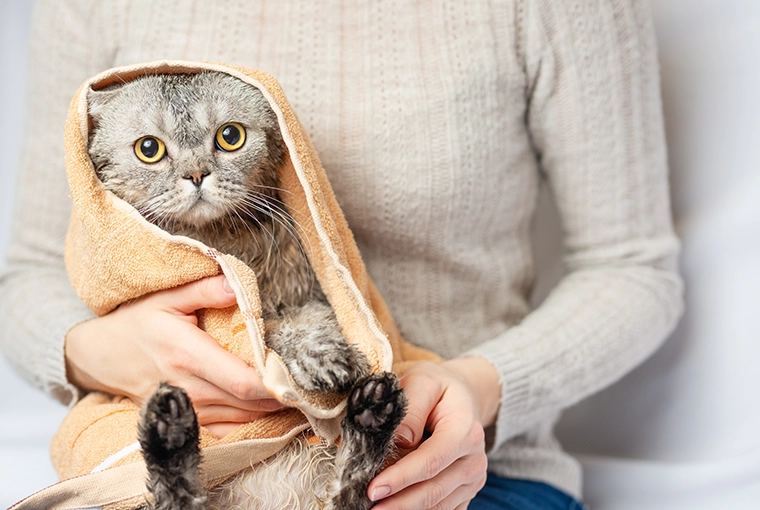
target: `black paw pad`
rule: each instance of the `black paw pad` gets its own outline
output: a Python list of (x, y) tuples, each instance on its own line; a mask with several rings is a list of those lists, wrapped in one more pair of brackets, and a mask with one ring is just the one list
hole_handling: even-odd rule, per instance
[(199, 431), (196, 417), (190, 400), (183, 389), (162, 383), (145, 404), (142, 411), (139, 432), (139, 437), (141, 445), (145, 454), (158, 458), (162, 458), (174, 455), (187, 448), (197, 448), (197, 444)]
[(399, 386), (397, 377), (390, 373), (382, 373), (367, 377), (358, 381), (350, 395), (347, 410), (347, 424), (357, 429), (368, 430), (394, 429), (399, 425), (405, 414), (406, 402), (403, 392)]

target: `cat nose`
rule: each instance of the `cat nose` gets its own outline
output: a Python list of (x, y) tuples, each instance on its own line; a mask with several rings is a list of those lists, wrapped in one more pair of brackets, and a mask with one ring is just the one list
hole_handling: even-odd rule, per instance
[(183, 176), (186, 179), (191, 179), (194, 185), (200, 187), (204, 178), (210, 174), (210, 172), (203, 170), (205, 171), (200, 171), (192, 172), (188, 173)]

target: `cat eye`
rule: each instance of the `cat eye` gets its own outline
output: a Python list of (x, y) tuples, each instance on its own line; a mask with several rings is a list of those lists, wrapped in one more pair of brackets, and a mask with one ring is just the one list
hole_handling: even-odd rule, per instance
[(237, 150), (241, 148), (245, 142), (246, 138), (246, 132), (242, 125), (234, 122), (222, 125), (217, 131), (216, 136), (216, 145), (218, 149), (229, 152)]
[(139, 139), (135, 144), (134, 148), (136, 156), (142, 161), (146, 163), (155, 163), (161, 160), (165, 154), (165, 145), (160, 139), (150, 136), (146, 136)]

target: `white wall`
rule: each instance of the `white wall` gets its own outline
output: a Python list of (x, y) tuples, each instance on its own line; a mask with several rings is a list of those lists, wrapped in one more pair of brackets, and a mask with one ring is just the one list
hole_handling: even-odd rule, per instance
[(32, 2), (27, 0), (3, 0), (0, 4), (0, 113), (0, 140), (3, 157), (0, 166), (0, 235), (0, 249), (5, 252), (10, 227), (16, 170), (19, 158), (22, 135), (23, 113), (25, 97), (25, 75), (27, 46), (26, 42), (28, 34)]
[[(56, 482), (56, 477), (49, 460), (48, 443), (65, 413), (65, 408), (29, 386), (11, 371), (4, 359), (0, 356), (0, 508), (6, 508), (18, 500), (47, 485)], [(15, 187), (15, 177), (19, 159), (22, 134), (26, 71), (25, 67), (28, 31), (33, 2), (29, 0), (0, 0), (0, 155), (0, 254), (0, 266), (4, 265), (4, 255), (9, 237)]]
[(657, 354), (620, 383), (570, 412), (563, 423), (563, 440), (571, 450), (586, 454), (588, 499), (596, 509), (698, 510), (709, 509), (747, 510), (760, 508), (760, 307), (760, 135), (760, 3), (756, 0), (657, 0), (652, 2), (658, 36), (676, 228), (683, 241), (682, 272), (686, 280), (686, 312), (677, 331)]

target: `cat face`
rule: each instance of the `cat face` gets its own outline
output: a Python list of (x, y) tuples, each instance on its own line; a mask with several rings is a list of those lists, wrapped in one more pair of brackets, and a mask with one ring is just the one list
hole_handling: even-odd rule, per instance
[(89, 153), (97, 174), (105, 187), (132, 205), (148, 220), (160, 226), (181, 225), (201, 227), (230, 215), (248, 214), (261, 207), (262, 197), (277, 185), (277, 171), (284, 157), (281, 137), (274, 112), (257, 89), (223, 73), (202, 73), (191, 75), (162, 75), (142, 77), (126, 84), (88, 94), (89, 112), (94, 126), (90, 134)]

